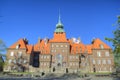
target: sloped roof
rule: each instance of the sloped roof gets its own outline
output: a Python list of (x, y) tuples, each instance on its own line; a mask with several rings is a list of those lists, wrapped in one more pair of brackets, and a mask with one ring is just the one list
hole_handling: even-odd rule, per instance
[(38, 43), (34, 45), (34, 51), (39, 51), (43, 54), (44, 53), (45, 54), (49, 54), (50, 52), (50, 45), (49, 40), (46, 42), (43, 40), (39, 41), (38, 42)]
[(62, 34), (56, 33), (54, 33), (54, 35), (53, 39), (50, 40), (50, 42), (68, 42), (66, 38), (66, 33), (63, 32)]
[(16, 48), (16, 45), (20, 44), (19, 45), (19, 47), (22, 48), (26, 48), (26, 45), (24, 40), (23, 39), (19, 39), (17, 42), (10, 46), (10, 48)]
[(104, 49), (112, 49), (110, 47), (98, 38), (94, 39), (96, 40), (93, 40), (92, 46), (93, 44), (92, 48), (96, 49), (100, 49), (100, 45), (103, 45)]
[(32, 50), (33, 50), (33, 46), (31, 45), (27, 45), (27, 53), (30, 54), (31, 54)]

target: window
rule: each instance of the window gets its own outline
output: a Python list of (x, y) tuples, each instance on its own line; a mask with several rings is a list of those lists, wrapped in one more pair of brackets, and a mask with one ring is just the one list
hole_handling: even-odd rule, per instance
[(17, 44), (16, 47), (17, 50), (19, 48), (19, 44)]
[(101, 43), (100, 45), (100, 48), (103, 49), (104, 49), (104, 47)]
[(98, 60), (98, 64), (101, 64), (101, 60)]
[(46, 56), (43, 57), (46, 59)]
[(13, 56), (14, 54), (14, 52), (12, 52), (11, 51), (10, 56)]
[(46, 63), (44, 63), (44, 66), (46, 66)]
[(22, 52), (19, 52), (18, 55), (20, 58), (22, 56)]
[(42, 54), (41, 57), (42, 58), (43, 58)]
[(43, 63), (40, 64), (43, 65)]
[(53, 47), (54, 47), (53, 43), (52, 46)]
[(105, 52), (105, 56), (109, 56), (109, 52), (107, 52), (109, 51)]
[(95, 64), (95, 60), (93, 58), (93, 64)]
[(49, 56), (46, 57), (49, 59)]
[(100, 58), (101, 56), (101, 54), (99, 50), (97, 53), (97, 54)]
[(78, 56), (76, 56), (76, 59), (78, 59)]
[(76, 63), (73, 63), (73, 67), (75, 64)]
[(10, 63), (13, 61), (10, 59), (9, 62)]
[(67, 47), (67, 45), (64, 46)]
[(103, 60), (103, 64), (106, 64), (106, 60)]
[(73, 58), (74, 60), (74, 55)]
[(49, 66), (49, 63), (46, 64)]
[(76, 63), (76, 66), (78, 66), (78, 63)]
[(53, 51), (56, 52), (56, 50)]
[(108, 64), (111, 64), (111, 60), (108, 60)]
[(58, 45), (55, 46), (58, 47)]
[(63, 47), (63, 45), (60, 46)]
[(15, 65), (16, 64), (16, 60), (14, 60)]
[(26, 63), (27, 61), (25, 59), (23, 63)]
[(54, 52), (54, 50), (51, 50), (51, 52)]

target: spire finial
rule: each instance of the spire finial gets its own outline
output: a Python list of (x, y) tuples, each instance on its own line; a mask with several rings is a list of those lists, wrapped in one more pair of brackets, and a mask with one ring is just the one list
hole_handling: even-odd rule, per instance
[(59, 18), (58, 23), (61, 23), (61, 19), (60, 10), (59, 8)]

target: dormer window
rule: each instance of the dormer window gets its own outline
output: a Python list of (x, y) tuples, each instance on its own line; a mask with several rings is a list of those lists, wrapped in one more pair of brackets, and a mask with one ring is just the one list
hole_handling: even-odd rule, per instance
[(100, 45), (100, 48), (103, 49), (104, 49), (104, 47), (101, 43)]
[(19, 49), (19, 44), (17, 44), (16, 47), (16, 49)]

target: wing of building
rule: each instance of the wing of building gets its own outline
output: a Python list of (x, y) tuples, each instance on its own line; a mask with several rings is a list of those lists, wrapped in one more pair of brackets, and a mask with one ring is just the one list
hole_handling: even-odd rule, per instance
[(28, 40), (24, 38), (19, 40), (8, 48), (6, 56), (7, 58), (6, 63), (8, 64), (4, 67), (4, 71), (9, 71), (7, 72), (16, 71), (37, 72), (60, 73), (73, 73), (81, 71), (90, 72), (112, 72), (114, 64), (113, 54), (112, 53), (112, 49), (106, 44), (98, 38), (94, 39), (91, 43), (91, 44), (86, 45), (81, 42), (80, 38), (74, 38), (68, 39), (66, 36), (66, 32), (64, 31), (64, 27), (60, 20), (60, 18), (54, 32), (54, 35), (52, 39), (44, 38), (46, 39), (41, 39), (39, 38), (37, 43), (33, 45), (28, 44)]

